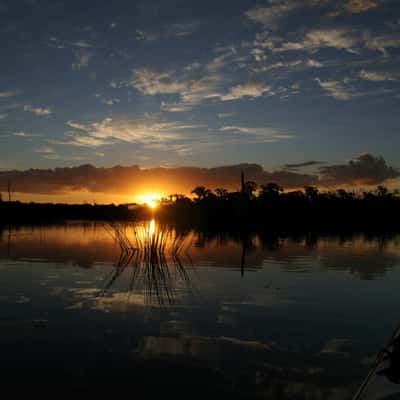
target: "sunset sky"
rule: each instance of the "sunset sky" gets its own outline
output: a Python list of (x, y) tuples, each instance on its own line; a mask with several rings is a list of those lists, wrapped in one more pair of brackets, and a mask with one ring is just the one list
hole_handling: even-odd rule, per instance
[[(396, 0), (213, 0), (97, 0), (93, 1), (59, 0), (0, 0), (0, 40), (2, 53), (0, 67), (0, 170), (52, 169), (90, 164), (97, 167), (127, 166), (138, 165), (144, 168), (194, 166), (206, 168), (244, 163), (258, 164), (269, 173), (278, 171), (326, 178), (327, 168), (352, 167), (349, 163), (367, 163), (361, 174), (362, 180), (372, 174), (372, 183), (398, 178), (397, 169), (400, 165), (400, 2)], [(43, 195), (67, 189), (65, 182), (39, 192)], [(21, 186), (17, 191), (34, 194), (34, 188), (25, 189)], [(354, 170), (354, 178), (342, 183), (360, 183)], [(82, 183), (74, 189), (94, 190)], [(148, 184), (159, 192), (161, 183)]]

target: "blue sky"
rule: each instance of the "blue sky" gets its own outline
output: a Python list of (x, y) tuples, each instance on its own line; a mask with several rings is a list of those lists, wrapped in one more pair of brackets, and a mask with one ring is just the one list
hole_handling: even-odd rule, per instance
[(390, 165), (400, 166), (399, 104), (400, 96), (400, 2), (387, 0), (312, 0), (216, 1), (198, 0), (94, 1), (2, 0), (0, 4), (0, 40), (2, 53), (0, 68), (0, 169), (50, 168), (90, 163), (97, 166), (128, 165), (138, 164), (145, 167), (194, 165), (207, 167), (245, 162), (257, 163), (269, 169), (275, 169), (289, 163), (300, 163), (315, 160), (333, 163), (345, 163), (353, 157), (365, 152), (383, 156)]

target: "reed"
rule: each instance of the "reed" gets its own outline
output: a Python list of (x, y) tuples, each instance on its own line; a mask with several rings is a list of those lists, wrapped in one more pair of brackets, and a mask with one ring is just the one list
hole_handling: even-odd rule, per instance
[(131, 267), (131, 275), (129, 279), (129, 294), (143, 290), (146, 305), (156, 303), (161, 307), (174, 304), (179, 284), (183, 283), (185, 288), (190, 291), (190, 278), (180, 256), (182, 253), (186, 253), (191, 244), (188, 235), (180, 234), (164, 225), (158, 225), (153, 221), (146, 223), (133, 225), (112, 223), (107, 225), (107, 230), (111, 232), (121, 251), (119, 259), (110, 275), (106, 278), (106, 282), (98, 296), (104, 296), (107, 291), (111, 289), (116, 280), (123, 274), (127, 267)]

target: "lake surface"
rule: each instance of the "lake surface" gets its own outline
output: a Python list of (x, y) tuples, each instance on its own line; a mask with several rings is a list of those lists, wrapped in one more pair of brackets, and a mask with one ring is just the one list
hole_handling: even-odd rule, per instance
[[(122, 251), (118, 231), (104, 224), (87, 223), (3, 230), (0, 234), (0, 335), (2, 379), (15, 387), (55, 391), (110, 391), (116, 395), (129, 391), (136, 398), (148, 398), (163, 390), (190, 398), (202, 395), (276, 399), (350, 399), (368, 372), (377, 352), (385, 345), (400, 321), (400, 237), (367, 237), (360, 235), (341, 237), (282, 237), (250, 235), (234, 237), (227, 235), (163, 230), (164, 254), (139, 254), (134, 251)], [(133, 247), (156, 235), (160, 228), (155, 221), (146, 225), (118, 228)], [(372, 385), (365, 399), (399, 398), (400, 388), (380, 376)]]

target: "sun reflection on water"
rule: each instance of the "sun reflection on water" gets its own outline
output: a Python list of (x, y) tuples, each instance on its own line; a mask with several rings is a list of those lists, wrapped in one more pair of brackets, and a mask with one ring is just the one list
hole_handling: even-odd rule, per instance
[(156, 228), (156, 224), (154, 219), (152, 219), (149, 224), (149, 232), (150, 236), (153, 236), (155, 232)]

